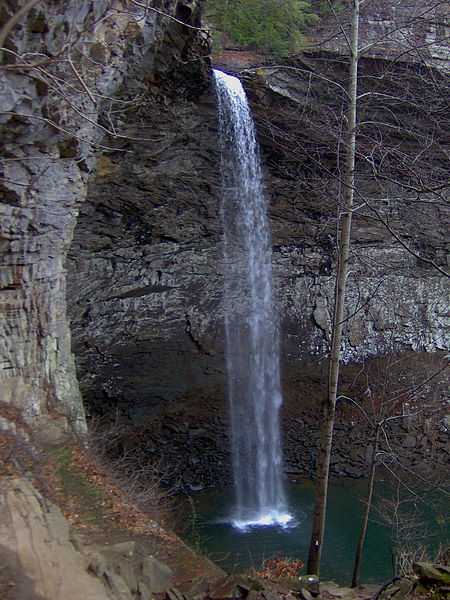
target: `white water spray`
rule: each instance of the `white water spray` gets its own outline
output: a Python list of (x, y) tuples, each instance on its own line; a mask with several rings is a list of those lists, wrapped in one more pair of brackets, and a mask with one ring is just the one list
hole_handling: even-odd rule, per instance
[(270, 232), (268, 227), (266, 199), (263, 190), (261, 169), (253, 123), (245, 93), (239, 79), (214, 70), (219, 116), (219, 129), (221, 149), (222, 194), (221, 213), (224, 235), (225, 282), (224, 287), (226, 348), (231, 428), (231, 445), (236, 502), (232, 522), (234, 526), (243, 529), (258, 525), (286, 525), (291, 518), (287, 511), (282, 478), (282, 458), (280, 438), (279, 412), (281, 404), (278, 325), (273, 303)]

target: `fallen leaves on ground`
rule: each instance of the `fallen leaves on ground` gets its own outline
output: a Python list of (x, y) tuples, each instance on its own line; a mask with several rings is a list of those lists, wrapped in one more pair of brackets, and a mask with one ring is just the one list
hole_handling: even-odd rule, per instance
[(282, 557), (271, 559), (265, 561), (263, 567), (264, 567), (262, 571), (256, 573), (257, 576), (264, 579), (273, 579), (281, 577), (297, 577), (304, 565), (303, 561)]

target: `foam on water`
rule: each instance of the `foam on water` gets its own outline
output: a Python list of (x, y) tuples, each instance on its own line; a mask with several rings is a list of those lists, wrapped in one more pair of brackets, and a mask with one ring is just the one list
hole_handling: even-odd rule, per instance
[(231, 525), (235, 528), (244, 532), (249, 530), (251, 528), (258, 527), (279, 526), (283, 528), (294, 527), (296, 522), (292, 515), (288, 513), (281, 513), (271, 510), (248, 520), (235, 519), (231, 521)]

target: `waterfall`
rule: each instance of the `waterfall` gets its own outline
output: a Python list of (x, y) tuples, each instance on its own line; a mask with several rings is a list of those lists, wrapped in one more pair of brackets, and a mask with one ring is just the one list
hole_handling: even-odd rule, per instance
[(239, 79), (214, 70), (219, 117), (219, 130), (221, 149), (222, 194), (221, 216), (224, 233), (224, 294), (226, 349), (230, 411), (231, 446), (235, 494), (235, 506), (232, 521), (234, 526), (244, 529), (252, 525), (284, 524), (289, 520), (282, 481), (282, 459), (279, 414), (282, 401), (280, 383), (278, 325), (273, 303), (271, 259), (272, 254), (265, 196), (263, 189), (262, 176), (253, 123), (246, 96)]

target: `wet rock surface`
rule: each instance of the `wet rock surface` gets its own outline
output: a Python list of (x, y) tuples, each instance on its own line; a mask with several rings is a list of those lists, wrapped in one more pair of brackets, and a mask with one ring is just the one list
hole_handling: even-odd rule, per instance
[(221, 377), (222, 361), (215, 356), (223, 336), (218, 311), (220, 304), (220, 257), (221, 253), (218, 198), (219, 172), (214, 101), (210, 89), (194, 101), (179, 98), (179, 94), (161, 96), (156, 86), (128, 124), (130, 135), (137, 136), (146, 130), (154, 141), (142, 142), (131, 154), (109, 153), (109, 167), (114, 173), (100, 174), (92, 184), (92, 193), (80, 209), (79, 222), (69, 256), (69, 303), (75, 352), (78, 358), (81, 387), (88, 400), (91, 395), (103, 396), (105, 403), (109, 397), (133, 405), (132, 410), (138, 420), (140, 412), (151, 404), (156, 407), (201, 384), (207, 379), (213, 382)]
[[(241, 303), (243, 298), (222, 298), (223, 255), (220, 216), (220, 185), (215, 108), (212, 85), (196, 90), (189, 81), (179, 94), (166, 89), (162, 93), (158, 86), (148, 85), (148, 101), (123, 116), (131, 138), (151, 131), (152, 141), (126, 144), (132, 154), (104, 152), (98, 171), (92, 177), (86, 202), (82, 205), (68, 260), (69, 309), (81, 388), (87, 403), (116, 407), (138, 421), (149, 411), (158, 409), (191, 390), (225, 382), (223, 315), (224, 303)], [(336, 214), (330, 198), (337, 194), (336, 184), (325, 175), (337, 160), (331, 133), (328, 137), (321, 124), (330, 120), (328, 112), (342, 114), (340, 100), (323, 84), (311, 91), (308, 70), (322, 68), (326, 76), (340, 82), (345, 78), (345, 69), (331, 57), (308, 57), (305, 71), (293, 73), (280, 67), (261, 67), (241, 74), (251, 100), (262, 149), (271, 222), (276, 300), (279, 311), (282, 359), (286, 368), (293, 368), (306, 358), (327, 354), (329, 345), (334, 288)], [(414, 205), (412, 198), (394, 189), (382, 190), (370, 174), (363, 173), (358, 184), (370, 201), (415, 255), (407, 251), (378, 218), (374, 219), (369, 210), (355, 214), (352, 266), (348, 287), (349, 318), (344, 329), (343, 360), (350, 362), (400, 349), (435, 352), (448, 346), (447, 299), (448, 278), (418, 256), (422, 255), (446, 270), (448, 207), (443, 201)], [(414, 128), (414, 140), (424, 136), (431, 122), (416, 119), (405, 106), (401, 116)], [(381, 59), (367, 59), (362, 68), (369, 79), (378, 77), (387, 66)], [(322, 144), (327, 149), (314, 166), (307, 154)], [(420, 74), (406, 72), (396, 74), (414, 85)], [(378, 106), (374, 118), (385, 119), (388, 109)], [(291, 138), (285, 139), (279, 132), (291, 131)]]
[[(125, 424), (121, 452), (135, 452), (159, 467), (163, 482), (172, 489), (180, 489), (188, 494), (226, 486), (232, 481), (228, 423), (228, 404), (225, 387), (216, 386), (211, 388), (198, 390), (174, 401), (162, 410), (141, 415), (144, 426)], [(284, 401), (281, 414), (285, 477), (292, 481), (304, 477), (311, 477), (314, 473), (320, 434), (320, 403), (326, 391), (326, 377), (317, 367), (310, 364), (304, 371), (283, 382)], [(380, 463), (399, 460), (405, 469), (418, 472), (426, 477), (439, 474), (450, 457), (450, 431), (441, 417), (446, 408), (439, 401), (433, 417), (417, 415), (413, 418), (395, 418), (385, 428), (385, 437), (380, 446)], [(367, 476), (371, 457), (371, 443), (373, 431), (360, 412), (349, 403), (338, 403), (330, 468), (332, 476), (358, 478)], [(342, 374), (343, 395), (347, 385), (353, 387), (357, 368), (345, 367)], [(445, 373), (441, 383), (445, 391)]]

